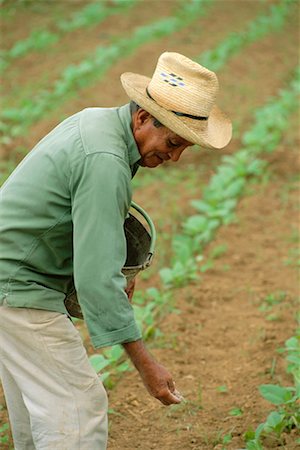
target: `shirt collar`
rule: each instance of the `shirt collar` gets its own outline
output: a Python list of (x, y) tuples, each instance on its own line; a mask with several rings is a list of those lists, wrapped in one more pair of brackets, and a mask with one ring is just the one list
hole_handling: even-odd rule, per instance
[(122, 125), (125, 132), (125, 137), (128, 150), (128, 154), (130, 169), (131, 167), (132, 177), (136, 173), (138, 165), (137, 163), (141, 158), (140, 154), (133, 135), (131, 127), (132, 118), (130, 110), (130, 105), (129, 103), (123, 106), (122, 106), (117, 109), (120, 121)]

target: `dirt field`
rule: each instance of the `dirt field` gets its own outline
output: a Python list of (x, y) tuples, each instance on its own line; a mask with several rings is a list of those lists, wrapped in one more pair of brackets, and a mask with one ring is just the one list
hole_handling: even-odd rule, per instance
[[(258, 386), (265, 384), (291, 385), (292, 379), (287, 374), (284, 359), (277, 351), (297, 328), (296, 313), (299, 308), (299, 273), (293, 251), (299, 244), (299, 134), (297, 128), (299, 115), (295, 114), (278, 149), (264, 158), (270, 163), (263, 183), (250, 185), (237, 210), (237, 221), (220, 229), (215, 240), (206, 250), (207, 256), (214, 247), (225, 245), (226, 249), (215, 262), (213, 268), (202, 274), (199, 282), (172, 291), (177, 312), (170, 312), (159, 324), (161, 334), (147, 343), (151, 351), (173, 374), (177, 387), (186, 400), (183, 404), (166, 408), (148, 395), (135, 371), (127, 372), (110, 392), (110, 429), (109, 450), (182, 450), (245, 449), (244, 433), (257, 427), (274, 408), (259, 395)], [(168, 264), (172, 234), (179, 230), (184, 217), (194, 213), (189, 201), (194, 198), (200, 199), (202, 191), (219, 164), (222, 155), (233, 153), (241, 148), (241, 136), (252, 124), (254, 111), (287, 84), (299, 59), (299, 7), (280, 32), (268, 35), (247, 47), (231, 59), (218, 74), (221, 87), (219, 104), (231, 117), (235, 126), (232, 143), (222, 153), (197, 148), (186, 152), (176, 166), (167, 165), (154, 171), (152, 182), (143, 184), (146, 168), (138, 172), (134, 200), (145, 208), (155, 222), (158, 233), (157, 253), (149, 280), (139, 280), (137, 288), (142, 289), (151, 286), (161, 288), (158, 272), (161, 267)], [(245, 24), (277, 2), (253, 0), (220, 0), (215, 2), (207, 14), (182, 31), (144, 45), (108, 70), (104, 78), (81, 90), (58, 108), (35, 123), (26, 135), (18, 138), (1, 149), (7, 160), (13, 153), (16, 162), (23, 156), (15, 148), (30, 148), (64, 117), (87, 106), (110, 106), (126, 103), (127, 99), (119, 83), (119, 75), (126, 71), (134, 71), (151, 76), (158, 56), (165, 50), (178, 51), (192, 58), (217, 45), (230, 33), (242, 31)], [(175, 1), (139, 1), (127, 15), (109, 19), (85, 32), (78, 30), (44, 54), (35, 52), (17, 61), (6, 73), (2, 93), (4, 103), (16, 104), (19, 96), (53, 82), (65, 65), (78, 62), (100, 44), (106, 45), (116, 35), (128, 34), (135, 27), (172, 13)], [(2, 37), (6, 48), (27, 35), (31, 27), (53, 26), (53, 18), (79, 8), (78, 2), (69, 1), (51, 8), (47, 17), (42, 6), (34, 10), (19, 10), (7, 18), (2, 18)], [(296, 432), (284, 436), (282, 444), (272, 440), (265, 440), (264, 449), (279, 448), (289, 450), (298, 448)], [(3, 395), (0, 391), (0, 418), (3, 424), (8, 421)], [(270, 295), (280, 300), (267, 311), (263, 311), (266, 300)], [(2, 450), (12, 448), (11, 437), (9, 443), (0, 444)], [(92, 351), (88, 337), (85, 342), (88, 352)], [(171, 183), (167, 175), (179, 181)]]

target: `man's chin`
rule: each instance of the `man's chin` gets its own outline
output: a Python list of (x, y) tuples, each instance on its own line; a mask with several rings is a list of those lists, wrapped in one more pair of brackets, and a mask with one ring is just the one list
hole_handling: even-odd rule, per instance
[(163, 160), (159, 160), (151, 161), (144, 160), (144, 161), (139, 162), (140, 166), (149, 168), (153, 168), (157, 167), (163, 163)]

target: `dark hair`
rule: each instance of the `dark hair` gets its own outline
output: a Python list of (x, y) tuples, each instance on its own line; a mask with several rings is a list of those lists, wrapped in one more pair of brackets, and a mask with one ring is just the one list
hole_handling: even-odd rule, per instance
[[(135, 102), (131, 100), (130, 103), (130, 110), (131, 114), (133, 114), (139, 110), (139, 109), (143, 109)], [(156, 119), (156, 118), (152, 116), (153, 121), (153, 125), (157, 128), (165, 126), (164, 125)]]
[(139, 108), (140, 110), (140, 106), (138, 104), (131, 100), (130, 103), (130, 110), (131, 114), (133, 114), (138, 111)]

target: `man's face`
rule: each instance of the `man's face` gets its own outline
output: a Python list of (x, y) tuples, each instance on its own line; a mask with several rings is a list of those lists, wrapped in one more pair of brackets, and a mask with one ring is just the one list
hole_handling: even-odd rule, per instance
[(138, 148), (141, 155), (140, 165), (146, 167), (153, 168), (163, 163), (164, 161), (171, 160), (175, 162), (179, 160), (182, 153), (187, 147), (193, 145), (193, 144), (180, 137), (169, 129), (163, 126), (159, 127), (155, 127), (153, 123), (153, 117), (147, 112), (141, 109), (139, 109), (133, 116), (133, 134)]

